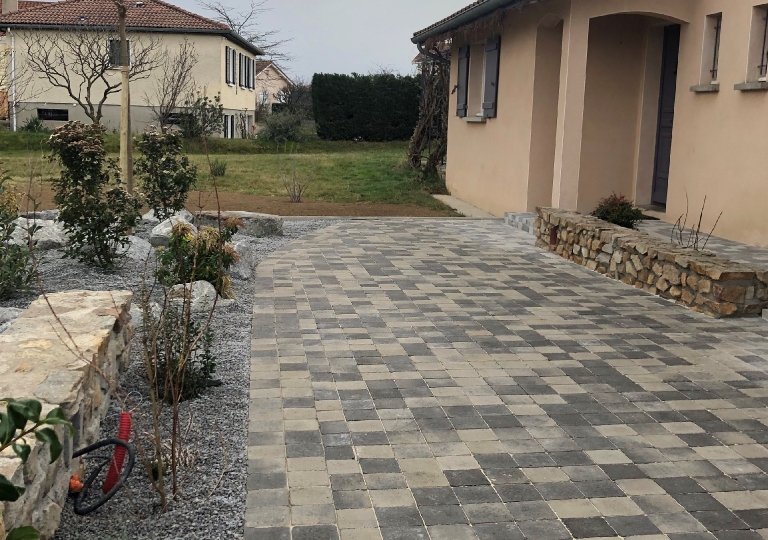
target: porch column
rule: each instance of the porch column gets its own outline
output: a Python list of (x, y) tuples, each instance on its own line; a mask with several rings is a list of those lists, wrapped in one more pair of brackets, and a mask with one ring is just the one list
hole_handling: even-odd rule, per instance
[(574, 9), (565, 22), (561, 66), (561, 75), (557, 133), (552, 201), (554, 207), (574, 210), (577, 208), (581, 153), (582, 133), (585, 97), (587, 61), (590, 17), (576, 16)]

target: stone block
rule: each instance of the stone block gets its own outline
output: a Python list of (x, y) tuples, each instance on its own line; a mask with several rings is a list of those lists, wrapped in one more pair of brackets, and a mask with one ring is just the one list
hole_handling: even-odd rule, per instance
[(699, 276), (695, 274), (689, 274), (686, 279), (686, 286), (690, 287), (692, 290), (696, 291), (697, 289), (698, 284), (699, 280)]
[[(229, 219), (240, 219), (245, 225), (244, 233), (251, 236), (261, 237), (272, 236), (282, 236), (283, 232), (283, 218), (273, 215), (249, 212), (231, 211), (221, 212), (221, 220), (223, 222)], [(197, 217), (201, 225), (218, 227), (219, 215), (214, 211), (205, 211), (197, 213)]]
[(659, 291), (665, 292), (669, 290), (670, 286), (669, 282), (663, 277), (662, 277), (657, 281), (656, 286), (657, 290), (661, 290)]
[(665, 279), (671, 284), (676, 285), (681, 285), (681, 272), (678, 267), (672, 264), (668, 264), (664, 266), (662, 276)]
[(726, 302), (737, 303), (743, 303), (746, 298), (746, 288), (741, 285), (723, 285), (720, 283), (713, 283), (712, 288), (712, 293), (715, 299)]
[(697, 288), (698, 292), (703, 294), (707, 294), (711, 292), (711, 287), (712, 283), (710, 280), (706, 279), (700, 279), (698, 282), (698, 286)]
[(683, 289), (681, 296), (681, 300), (686, 304), (691, 304), (694, 302), (695, 296), (693, 292), (688, 289)]
[(676, 286), (672, 286), (669, 290), (669, 294), (674, 298), (680, 298), (682, 295), (682, 290), (680, 287)]

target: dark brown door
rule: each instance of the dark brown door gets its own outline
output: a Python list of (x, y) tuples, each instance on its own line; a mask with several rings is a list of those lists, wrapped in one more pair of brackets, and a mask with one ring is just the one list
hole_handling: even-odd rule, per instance
[(678, 61), (681, 25), (670, 25), (665, 28), (658, 125), (652, 200), (655, 204), (666, 205), (671, 157), (672, 140), (677, 82)]

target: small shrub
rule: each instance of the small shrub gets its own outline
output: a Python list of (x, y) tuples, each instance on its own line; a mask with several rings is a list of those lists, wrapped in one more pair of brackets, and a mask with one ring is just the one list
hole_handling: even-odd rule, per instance
[(184, 208), (189, 191), (196, 182), (197, 170), (182, 153), (182, 139), (179, 133), (162, 133), (153, 131), (142, 134), (135, 142), (136, 147), (142, 154), (135, 164), (135, 173), (141, 184), (146, 204), (151, 208), (158, 219), (164, 220)]
[(217, 159), (212, 159), (210, 166), (211, 174), (213, 177), (220, 178), (226, 176), (227, 162), (223, 160)]
[(224, 117), (224, 109), (220, 94), (218, 94), (212, 98), (199, 93), (195, 96), (191, 97), (186, 101), (182, 111), (179, 116), (179, 127), (184, 138), (191, 139), (196, 138), (207, 137), (214, 133), (219, 133), (222, 129)]
[(157, 336), (153, 347), (157, 354), (156, 367), (156, 382), (159, 397), (169, 403), (174, 403), (173, 393), (178, 392), (178, 402), (198, 397), (207, 387), (216, 367), (216, 356), (211, 353), (214, 336), (209, 327), (203, 333), (201, 324), (193, 318), (188, 318), (174, 306), (167, 306), (158, 322), (149, 315), (152, 320), (143, 322), (154, 326), (151, 332), (144, 334)]
[[(0, 299), (6, 299), (17, 293), (27, 290), (34, 278), (34, 272), (31, 263), (31, 254), (28, 246), (21, 246), (10, 243), (17, 226), (16, 221), (19, 212), (17, 194), (4, 184), (10, 179), (7, 174), (0, 170)], [(28, 233), (34, 234), (34, 225), (30, 224), (31, 229)]]
[(632, 202), (622, 195), (612, 194), (611, 196), (601, 200), (596, 208), (591, 215), (600, 219), (616, 225), (632, 229), (636, 229), (638, 223), (644, 219), (642, 211), (634, 206)]
[(259, 136), (267, 140), (273, 141), (279, 144), (289, 142), (297, 142), (301, 140), (302, 134), (301, 128), (302, 120), (301, 116), (288, 113), (279, 113), (268, 116), (265, 122), (265, 125)]
[(310, 173), (305, 176), (301, 176), (297, 171), (295, 159), (293, 160), (291, 173), (283, 177), (283, 184), (292, 203), (300, 203), (303, 195), (308, 187), (313, 182), (313, 175)]
[(49, 133), (52, 131), (46, 127), (42, 120), (37, 117), (31, 117), (19, 127), (19, 131), (25, 132), (38, 133)]
[(202, 280), (211, 283), (223, 298), (232, 298), (231, 280), (227, 273), (232, 264), (239, 260), (239, 256), (229, 243), (236, 232), (243, 224), (238, 220), (227, 220), (220, 230), (212, 227), (203, 227), (195, 237), (191, 228), (187, 223), (178, 223), (173, 227), (168, 247), (159, 253), (160, 268), (157, 275), (162, 284), (168, 286)]
[(79, 122), (70, 122), (54, 131), (49, 140), (52, 151), (50, 160), (57, 160), (62, 166), (60, 177), (52, 181), (55, 193), (54, 199), (60, 211), (59, 218), (70, 238), (71, 244), (66, 252), (66, 256), (107, 269), (114, 268), (119, 260), (118, 250), (130, 244), (125, 233), (134, 226), (140, 217), (141, 202), (123, 188), (115, 160), (107, 160), (104, 145), (104, 127), (99, 125), (85, 125)]

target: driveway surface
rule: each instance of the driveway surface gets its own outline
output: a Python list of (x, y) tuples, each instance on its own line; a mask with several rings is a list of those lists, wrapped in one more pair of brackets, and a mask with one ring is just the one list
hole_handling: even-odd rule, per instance
[(532, 247), (532, 237), (494, 221), (422, 220), (344, 221), (291, 244), (259, 265), (253, 327), (246, 540), (482, 540), (631, 538), (637, 540), (768, 540), (768, 322), (761, 320), (715, 321), (600, 276)]

